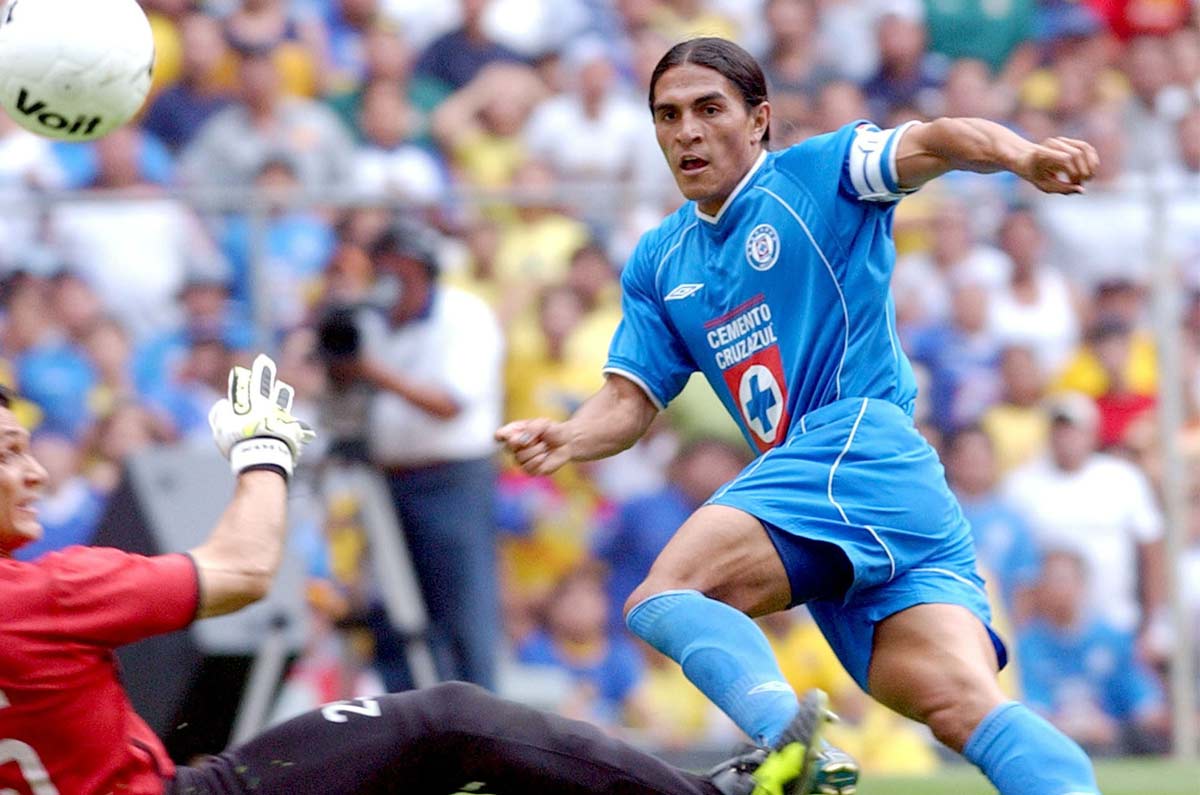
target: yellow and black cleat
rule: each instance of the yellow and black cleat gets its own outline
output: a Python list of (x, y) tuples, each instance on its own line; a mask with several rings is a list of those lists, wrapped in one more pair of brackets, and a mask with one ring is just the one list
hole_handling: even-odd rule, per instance
[(835, 718), (828, 707), (828, 696), (821, 690), (816, 689), (808, 691), (801, 700), (798, 713), (752, 775), (756, 785), (751, 795), (808, 795), (812, 792), (818, 769), (818, 760), (824, 728)]

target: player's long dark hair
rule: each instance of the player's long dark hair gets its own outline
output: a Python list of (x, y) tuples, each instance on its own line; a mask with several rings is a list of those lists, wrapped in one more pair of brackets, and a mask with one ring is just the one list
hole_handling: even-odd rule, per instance
[[(649, 105), (653, 112), (657, 82), (668, 69), (683, 64), (690, 63), (710, 68), (724, 76), (739, 90), (748, 109), (752, 109), (760, 105), (768, 99), (766, 79), (760, 66), (751, 54), (732, 41), (716, 37), (700, 37), (681, 42), (672, 47), (658, 62), (651, 76), (649, 90)], [(762, 143), (766, 144), (769, 140), (769, 129), (764, 132)]]

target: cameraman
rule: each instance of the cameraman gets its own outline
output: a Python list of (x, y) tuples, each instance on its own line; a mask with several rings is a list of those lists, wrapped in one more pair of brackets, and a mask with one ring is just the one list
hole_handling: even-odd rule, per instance
[[(353, 313), (354, 327), (346, 328), (346, 315), (327, 314), (319, 333), (334, 384), (333, 399), (353, 400), (366, 392), (364, 419), (366, 458), (385, 472), (430, 615), (431, 642), (441, 677), (493, 687), (500, 625), (493, 512), (495, 482), (493, 429), (501, 418), (503, 337), (492, 310), (483, 301), (454, 287), (438, 285), (438, 253), (428, 231), (399, 224), (385, 231), (369, 249), (384, 293), (391, 293), (384, 309)], [(371, 621), (376, 630), (378, 663), (390, 691), (413, 686), (400, 643), (385, 620)], [(339, 407), (354, 414), (352, 404)]]

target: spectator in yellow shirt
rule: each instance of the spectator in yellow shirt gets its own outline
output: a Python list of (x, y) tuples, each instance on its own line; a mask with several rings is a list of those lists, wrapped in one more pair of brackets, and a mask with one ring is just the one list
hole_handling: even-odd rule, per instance
[(458, 175), (467, 185), (483, 189), (499, 189), (507, 187), (526, 156), (521, 134), (530, 113), (546, 94), (546, 88), (533, 70), (518, 63), (499, 61), (487, 65), (464, 87), (451, 95), (435, 110), (431, 120), (433, 137), (452, 164)]
[(1029, 461), (1045, 449), (1049, 435), (1049, 420), (1042, 403), (1045, 393), (1045, 383), (1034, 352), (1026, 346), (1010, 345), (1001, 354), (1002, 399), (983, 414), (980, 424), (991, 440), (995, 450), (997, 471), (1002, 475)]
[(514, 175), (513, 188), (518, 192), (514, 220), (502, 231), (496, 258), (496, 276), (502, 284), (524, 284), (527, 288), (562, 282), (566, 276), (572, 255), (590, 240), (587, 225), (562, 210), (554, 195), (558, 185), (553, 171), (544, 163), (530, 159), (520, 166)]
[(704, 0), (666, 0), (651, 5), (649, 17), (651, 26), (672, 42), (700, 36), (713, 36), (735, 40), (739, 38), (740, 31), (735, 23), (727, 17), (709, 10)]
[[(1106, 333), (1113, 323), (1127, 325), (1119, 316), (1100, 316), (1093, 325), (1086, 341), (1076, 352), (1054, 382), (1052, 392), (1081, 392), (1093, 398), (1098, 398), (1110, 391), (1114, 386), (1097, 347), (1110, 336)], [(1131, 394), (1142, 396), (1151, 396), (1157, 394), (1158, 378), (1156, 354), (1152, 336), (1147, 330), (1134, 327), (1128, 333), (1128, 341), (1124, 352), (1123, 373), (1124, 388)]]
[(538, 299), (538, 334), (514, 333), (510, 338), (510, 353), (506, 371), (507, 417), (539, 416), (566, 419), (582, 402), (603, 384), (601, 370), (604, 361), (582, 361), (567, 355), (569, 340), (583, 319), (583, 303), (576, 291), (565, 285), (553, 285), (542, 290)]

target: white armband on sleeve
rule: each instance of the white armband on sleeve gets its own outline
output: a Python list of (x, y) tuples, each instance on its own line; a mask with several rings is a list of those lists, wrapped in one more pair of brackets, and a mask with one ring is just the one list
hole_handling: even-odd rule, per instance
[(911, 121), (893, 129), (881, 130), (873, 125), (863, 125), (856, 129), (846, 163), (851, 182), (857, 195), (862, 201), (893, 202), (914, 191), (901, 189), (896, 166), (896, 154), (901, 136), (917, 121)]

